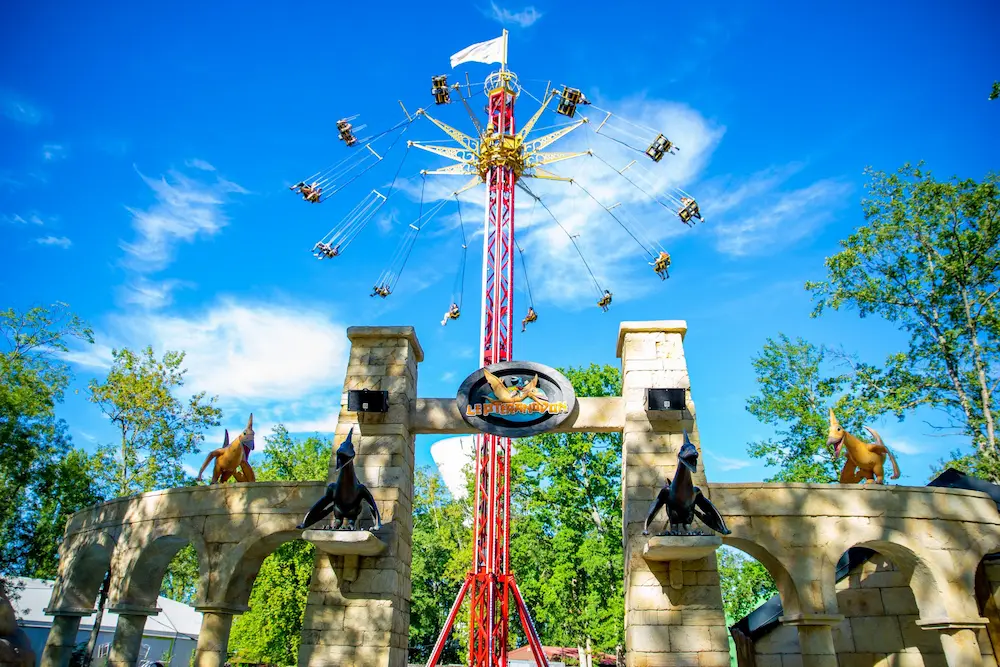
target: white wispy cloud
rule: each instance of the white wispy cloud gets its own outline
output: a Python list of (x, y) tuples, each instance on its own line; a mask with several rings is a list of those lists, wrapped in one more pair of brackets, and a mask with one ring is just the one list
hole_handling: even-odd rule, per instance
[(802, 169), (802, 165), (794, 164), (781, 168), (762, 171), (739, 183), (733, 183), (734, 178), (708, 186), (704, 194), (702, 208), (716, 238), (717, 251), (733, 256), (762, 255), (772, 254), (785, 249), (817, 233), (839, 208), (847, 204), (851, 186), (842, 180), (829, 178), (820, 180), (803, 187), (786, 188), (787, 181)]
[(268, 426), (281, 421), (297, 432), (325, 431), (339, 413), (339, 391), (345, 371), (348, 346), (345, 327), (324, 310), (294, 304), (222, 299), (212, 305), (187, 314), (135, 311), (111, 315), (104, 326), (98, 327), (97, 343), (62, 355), (66, 361), (89, 370), (105, 371), (112, 363), (111, 348), (129, 347), (134, 350), (151, 344), (158, 357), (168, 350), (185, 351), (185, 394), (202, 391), (217, 397), (226, 415), (226, 428), (253, 411), (258, 432), (267, 432)]
[(204, 160), (195, 158), (196, 159), (187, 160), (184, 164), (188, 167), (204, 171), (215, 172), (216, 168), (211, 164)]
[(5, 90), (0, 90), (0, 113), (7, 118), (13, 121), (29, 125), (37, 125), (44, 119), (44, 115), (43, 111), (14, 92)]
[(711, 458), (719, 463), (718, 470), (725, 471), (732, 471), (750, 467), (754, 463), (746, 459), (731, 458), (717, 455), (709, 451), (708, 454)]
[(131, 242), (122, 242), (121, 246), (129, 256), (127, 266), (136, 272), (147, 273), (163, 269), (173, 260), (176, 244), (183, 242), (191, 242), (199, 237), (214, 235), (226, 225), (228, 221), (222, 210), (230, 194), (247, 194), (246, 190), (236, 184), (221, 178), (208, 183), (172, 170), (167, 177), (155, 180), (140, 173), (141, 178), (154, 192), (157, 201), (147, 209), (128, 208), (133, 218), (132, 223), (137, 238)]
[(12, 215), (3, 215), (2, 217), (4, 222), (12, 224), (35, 225), (41, 226), (44, 224), (44, 220), (36, 213), (31, 213), (24, 216), (16, 214)]
[(65, 159), (67, 155), (67, 149), (65, 145), (56, 143), (45, 143), (42, 148), (42, 155), (44, 160), (51, 161)]
[(37, 238), (36, 241), (38, 244), (55, 246), (67, 249), (71, 247), (72, 243), (71, 239), (64, 236), (60, 237), (50, 236), (44, 236), (46, 237)]
[(165, 307), (173, 304), (173, 293), (179, 288), (194, 287), (192, 283), (186, 281), (171, 279), (160, 281), (150, 280), (144, 276), (138, 276), (127, 284), (118, 288), (119, 299), (122, 304), (132, 305), (151, 310)]
[(537, 10), (534, 6), (528, 6), (518, 11), (513, 11), (499, 5), (495, 2), (491, 2), (490, 10), (487, 15), (503, 25), (515, 25), (521, 28), (526, 28), (532, 25), (542, 18), (542, 13)]

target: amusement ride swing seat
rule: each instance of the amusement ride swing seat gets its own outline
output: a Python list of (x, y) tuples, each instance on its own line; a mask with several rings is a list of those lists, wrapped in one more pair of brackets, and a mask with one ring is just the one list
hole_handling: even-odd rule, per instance
[(675, 145), (662, 134), (659, 134), (645, 151), (645, 154), (655, 162), (659, 162), (666, 153), (671, 152)]
[(605, 290), (604, 294), (601, 298), (597, 303), (598, 306), (601, 307), (603, 311), (607, 312), (609, 307), (612, 302), (612, 294), (607, 290)]
[(571, 118), (575, 116), (577, 104), (590, 104), (579, 89), (570, 88), (564, 85), (560, 97), (560, 101), (555, 112)]
[(431, 91), (436, 105), (441, 105), (450, 103), (450, 93), (447, 82), (447, 75), (432, 76), (432, 89)]
[(353, 125), (343, 118), (336, 123), (340, 140), (344, 141), (347, 146), (355, 146), (359, 141), (353, 132)]

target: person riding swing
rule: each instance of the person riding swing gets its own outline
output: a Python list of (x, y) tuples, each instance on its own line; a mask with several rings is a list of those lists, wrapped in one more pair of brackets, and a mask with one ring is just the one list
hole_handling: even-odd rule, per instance
[(449, 319), (453, 319), (457, 320), (460, 316), (460, 309), (457, 304), (453, 302), (450, 307), (448, 311), (445, 313), (444, 318), (441, 323), (444, 327)]
[(522, 332), (525, 332), (527, 324), (537, 321), (537, 315), (532, 305), (529, 308), (526, 317), (522, 321)]
[(604, 294), (597, 304), (605, 312), (607, 312), (612, 301), (612, 293), (605, 289)]
[(652, 265), (656, 274), (663, 280), (669, 278), (669, 274), (668, 269), (671, 263), (670, 255), (664, 251), (660, 251), (658, 256), (651, 265)]

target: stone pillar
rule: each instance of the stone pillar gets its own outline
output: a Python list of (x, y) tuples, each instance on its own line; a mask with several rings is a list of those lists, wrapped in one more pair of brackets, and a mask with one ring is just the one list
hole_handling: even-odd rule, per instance
[(795, 616), (783, 616), (778, 619), (780, 623), (797, 627), (800, 650), (803, 667), (838, 667), (838, 661), (834, 645), (832, 628), (840, 623), (844, 617), (840, 615), (812, 614), (800, 614)]
[[(653, 322), (622, 322), (616, 352), (622, 360), (623, 394), (626, 415), (623, 431), (623, 522), (625, 594), (626, 666), (633, 667), (660, 665), (726, 667), (730, 664), (727, 626), (725, 621), (715, 555), (698, 560), (683, 562), (682, 588), (671, 588), (668, 562), (646, 562), (642, 554), (648, 538), (642, 535), (643, 524), (651, 504), (662, 486), (673, 477), (685, 428), (693, 444), (700, 449), (694, 406), (689, 393), (686, 413), (646, 413), (644, 391), (648, 388), (691, 388), (682, 343), (687, 324), (682, 321), (657, 321)], [(700, 466), (694, 482), (708, 495), (705, 477)], [(656, 521), (654, 531), (662, 531), (666, 518), (664, 509)]]
[(45, 613), (53, 616), (52, 625), (43, 650), (40, 662), (41, 667), (67, 667), (69, 663), (76, 644), (81, 618), (92, 614), (94, 610), (84, 611), (76, 611), (54, 610), (44, 609)]
[(107, 610), (118, 614), (118, 620), (109, 655), (107, 667), (135, 667), (139, 661), (145, 623), (148, 616), (159, 614), (160, 608), (147, 608), (128, 605), (118, 605)]
[[(412, 500), (414, 464), (414, 440), (409, 427), (410, 404), (416, 399), (417, 365), (424, 357), (412, 327), (350, 327), (347, 333), (352, 344), (334, 446), (338, 447), (353, 426), (356, 455), (355, 466), (360, 480), (369, 488), (378, 505), (387, 530), (378, 534), (389, 546), (380, 556), (360, 558), (356, 571), (344, 561), (353, 556), (332, 556), (318, 551), (303, 623), (299, 666), (350, 665), (357, 667), (406, 667), (411, 589)], [(390, 408), (385, 414), (347, 412), (347, 391), (354, 389), (388, 390)], [(330, 480), (335, 480), (335, 457), (331, 457)]]
[(194, 659), (194, 667), (222, 667), (227, 661), (228, 642), (234, 613), (243, 613), (247, 608), (238, 608), (212, 606), (208, 607), (197, 607), (196, 610), (202, 613), (203, 617)]
[(915, 623), (923, 629), (937, 631), (940, 635), (941, 643), (948, 667), (983, 667), (983, 660), (977, 636), (978, 631), (987, 624), (987, 619), (983, 618), (964, 620), (919, 620)]

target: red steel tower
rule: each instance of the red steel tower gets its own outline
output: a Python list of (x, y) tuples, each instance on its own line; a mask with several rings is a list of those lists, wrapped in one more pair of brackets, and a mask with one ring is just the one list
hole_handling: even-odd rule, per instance
[[(474, 539), (472, 567), (458, 595), (427, 664), (431, 667), (437, 663), (465, 595), (470, 599), (469, 667), (507, 667), (508, 620), (512, 596), (536, 663), (543, 667), (548, 665), (530, 615), (510, 570), (510, 439), (484, 433), (476, 438)], [(479, 152), (480, 165), (487, 188), (484, 238), (481, 362), (483, 367), (512, 359), (514, 243), (514, 189), (524, 163), (519, 139), (515, 133), (514, 105), (517, 94), (515, 79), (509, 71), (503, 69), (488, 80), (488, 117)]]

